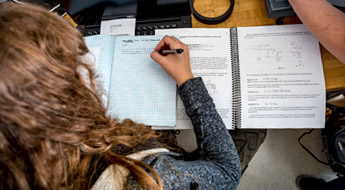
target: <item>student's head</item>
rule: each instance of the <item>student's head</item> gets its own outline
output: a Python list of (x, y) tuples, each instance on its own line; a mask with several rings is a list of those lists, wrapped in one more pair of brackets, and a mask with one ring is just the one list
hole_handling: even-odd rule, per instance
[[(0, 189), (85, 189), (90, 186), (94, 168), (100, 157), (111, 163), (116, 163), (128, 167), (140, 183), (145, 183), (152, 187), (158, 187), (155, 181), (140, 167), (142, 163), (132, 161), (123, 155), (135, 152), (137, 147), (155, 134), (148, 128), (128, 120), (121, 122), (106, 116), (106, 110), (96, 89), (94, 72), (85, 62), (83, 56), (89, 51), (83, 42), (82, 35), (73, 26), (59, 16), (34, 6), (8, 3), (1, 3), (0, 8)], [(80, 68), (88, 71), (90, 81), (86, 85), (80, 74)], [(115, 154), (109, 151), (112, 146)]]

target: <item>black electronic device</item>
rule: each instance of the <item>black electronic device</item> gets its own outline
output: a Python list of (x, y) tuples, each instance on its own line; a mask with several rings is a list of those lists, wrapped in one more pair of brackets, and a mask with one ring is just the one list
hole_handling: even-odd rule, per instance
[[(295, 15), (295, 13), (292, 8), (288, 1), (289, 0), (265, 0), (266, 9), (268, 14), (268, 18), (281, 17)], [(328, 0), (328, 2), (332, 4), (334, 6), (340, 9), (345, 9), (345, 0)]]
[(108, 20), (124, 18), (136, 18), (136, 28), (135, 35), (153, 35), (155, 30), (156, 29), (192, 27), (191, 18), (191, 11), (189, 5), (189, 0), (59, 0), (61, 4), (67, 11), (72, 18), (78, 25), (79, 28), (85, 36), (90, 35), (99, 34), (100, 30), (100, 25), (102, 20)]

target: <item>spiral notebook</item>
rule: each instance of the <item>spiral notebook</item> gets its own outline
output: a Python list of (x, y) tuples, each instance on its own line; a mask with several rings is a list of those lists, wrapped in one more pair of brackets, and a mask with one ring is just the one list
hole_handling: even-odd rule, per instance
[[(323, 128), (325, 115), (325, 86), (319, 44), (310, 32), (302, 25), (285, 25), (279, 26), (236, 27), (232, 28), (195, 28), (160, 30), (155, 31), (157, 35), (178, 35), (180, 40), (188, 45), (190, 53), (192, 71), (194, 75), (202, 77), (208, 91), (213, 99), (217, 109), (228, 129), (241, 128)], [(192, 129), (192, 124), (185, 112), (181, 99), (178, 99), (177, 116), (177, 125), (173, 127), (152, 127), (156, 129)]]
[(153, 126), (176, 126), (176, 83), (161, 67), (150, 58), (150, 54), (161, 39), (161, 36), (127, 36), (115, 37), (107, 35), (97, 35), (85, 37), (85, 41), (91, 53), (86, 58), (90, 64), (92, 63), (99, 76), (97, 80), (105, 91), (103, 98), (104, 103), (107, 108), (107, 114), (111, 116), (123, 119), (129, 118), (137, 122)]

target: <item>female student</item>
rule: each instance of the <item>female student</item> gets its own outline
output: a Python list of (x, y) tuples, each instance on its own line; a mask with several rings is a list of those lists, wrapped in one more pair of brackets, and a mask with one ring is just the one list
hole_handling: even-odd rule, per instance
[[(176, 38), (165, 36), (150, 56), (179, 84), (178, 92), (193, 123), (199, 148), (191, 155), (182, 155), (171, 152), (158, 143), (155, 132), (143, 124), (136, 123), (129, 119), (121, 121), (106, 115), (106, 110), (101, 100), (99, 87), (95, 84), (95, 74), (83, 57), (88, 51), (81, 34), (63, 19), (56, 15), (33, 5), (2, 3), (0, 7), (0, 163), (0, 189), (229, 189), (235, 189), (238, 185), (241, 172), (239, 158), (231, 137), (215, 108), (211, 98), (208, 94), (201, 78), (194, 78), (190, 68), (188, 47)], [(185, 51), (181, 54), (160, 55), (157, 51), (164, 48), (181, 48)], [(88, 71), (89, 80), (85, 81), (80, 73), (81, 68)]]

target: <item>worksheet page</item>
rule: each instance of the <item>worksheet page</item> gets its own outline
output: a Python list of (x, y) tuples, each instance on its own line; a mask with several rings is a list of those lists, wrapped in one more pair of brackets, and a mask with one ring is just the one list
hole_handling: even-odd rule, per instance
[(241, 128), (323, 128), (325, 115), (325, 86), (319, 46), (318, 42), (306, 28), (302, 25), (283, 25), (285, 26), (255, 27), (238, 27), (238, 39), (239, 59), (241, 86)]
[[(202, 77), (205, 85), (210, 95), (213, 99), (217, 110), (229, 130), (232, 126), (232, 77), (230, 47), (230, 38), (229, 29), (225, 28), (221, 29), (189, 28), (180, 29), (156, 30), (156, 35), (170, 35), (177, 36), (183, 43), (187, 44), (189, 48), (192, 71), (195, 77)], [(177, 126), (173, 129), (192, 129), (193, 127), (191, 122), (185, 111), (185, 109), (181, 99), (178, 97), (177, 114)]]

